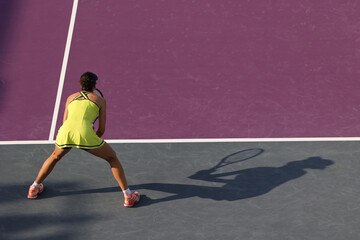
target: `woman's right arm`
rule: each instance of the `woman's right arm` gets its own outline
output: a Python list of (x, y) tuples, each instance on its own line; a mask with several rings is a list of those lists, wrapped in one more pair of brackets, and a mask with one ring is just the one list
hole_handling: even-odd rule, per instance
[(96, 134), (100, 137), (105, 133), (106, 117), (106, 101), (103, 97), (102, 99), (99, 112), (99, 126), (96, 132)]

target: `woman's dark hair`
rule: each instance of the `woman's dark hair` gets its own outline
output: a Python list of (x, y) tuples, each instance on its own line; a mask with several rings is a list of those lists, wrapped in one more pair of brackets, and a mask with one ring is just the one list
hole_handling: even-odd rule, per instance
[(96, 82), (98, 79), (97, 75), (91, 72), (87, 72), (83, 74), (82, 74), (80, 78), (80, 83), (82, 87), (82, 90), (87, 91), (92, 91), (94, 86), (95, 86)]

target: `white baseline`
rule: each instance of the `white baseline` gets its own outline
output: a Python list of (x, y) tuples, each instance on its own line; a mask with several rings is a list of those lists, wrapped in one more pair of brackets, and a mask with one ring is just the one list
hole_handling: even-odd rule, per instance
[[(308, 138), (220, 138), (186, 139), (109, 139), (104, 141), (111, 143), (117, 143), (121, 144), (132, 143), (223, 143), (230, 142), (228, 143), (234, 142), (233, 143), (237, 142), (241, 143), (241, 142), (245, 143), (254, 142), (329, 142), (360, 141), (360, 137), (312, 137)], [(38, 144), (54, 144), (55, 140), (25, 140), (23, 141), (0, 141), (0, 145), (15, 145)]]

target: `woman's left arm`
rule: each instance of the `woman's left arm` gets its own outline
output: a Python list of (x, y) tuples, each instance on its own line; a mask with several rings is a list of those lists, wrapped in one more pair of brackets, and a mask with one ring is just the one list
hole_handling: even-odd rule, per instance
[(66, 104), (63, 118), (63, 122), (64, 124), (67, 119), (68, 115), (68, 106), (70, 102), (71, 96), (69, 96), (66, 102)]

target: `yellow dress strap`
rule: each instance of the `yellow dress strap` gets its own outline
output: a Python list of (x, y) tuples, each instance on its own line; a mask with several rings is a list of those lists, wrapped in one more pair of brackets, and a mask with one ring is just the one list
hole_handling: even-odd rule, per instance
[[(85, 98), (84, 99), (90, 100), (87, 95), (88, 94), (81, 91), (80, 92), (81, 96)], [(79, 95), (79, 97), (80, 97), (80, 96)]]
[(72, 102), (79, 99), (79, 98), (83, 98), (89, 100), (91, 100), (86, 96), (88, 95), (82, 92), (78, 92), (81, 94), (77, 96), (72, 100), (70, 101)]

